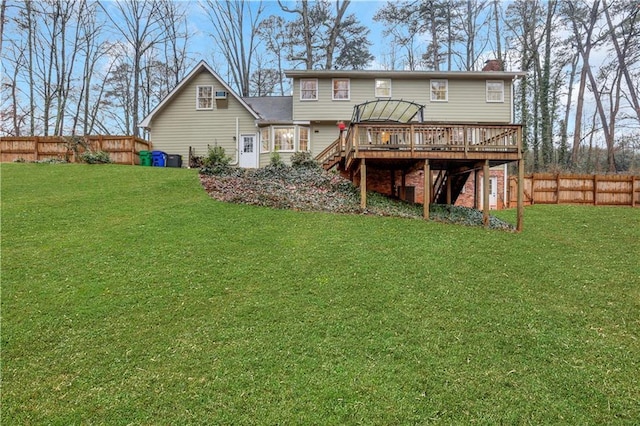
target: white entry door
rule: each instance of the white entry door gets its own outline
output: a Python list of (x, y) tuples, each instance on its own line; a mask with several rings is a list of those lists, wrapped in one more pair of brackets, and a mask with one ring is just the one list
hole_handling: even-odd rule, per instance
[(498, 178), (496, 177), (490, 177), (489, 182), (489, 209), (497, 209), (497, 190)]
[(256, 143), (256, 139), (255, 135), (251, 134), (240, 135), (239, 152), (239, 166), (243, 168), (257, 168), (258, 164), (258, 156)]

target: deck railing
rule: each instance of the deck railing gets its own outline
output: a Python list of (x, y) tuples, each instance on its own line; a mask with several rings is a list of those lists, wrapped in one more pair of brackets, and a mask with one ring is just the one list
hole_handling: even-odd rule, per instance
[(417, 151), (461, 151), (468, 152), (472, 151), (491, 152), (518, 152), (521, 147), (521, 125), (442, 124), (361, 124), (354, 125), (353, 139), (352, 143), (355, 150), (383, 149), (395, 149)]
[(501, 125), (491, 124), (428, 124), (418, 123), (406, 124), (384, 123), (357, 123), (350, 126), (343, 138), (335, 141), (316, 157), (323, 164), (330, 164), (335, 156), (343, 156), (347, 170), (354, 159), (359, 157), (361, 152), (387, 152), (388, 158), (394, 157), (391, 153), (398, 152), (402, 158), (423, 156), (430, 152), (436, 152), (440, 154), (453, 153), (458, 157), (473, 153), (479, 153), (483, 155), (506, 154), (512, 156), (521, 152), (522, 142), (522, 125), (512, 124)]

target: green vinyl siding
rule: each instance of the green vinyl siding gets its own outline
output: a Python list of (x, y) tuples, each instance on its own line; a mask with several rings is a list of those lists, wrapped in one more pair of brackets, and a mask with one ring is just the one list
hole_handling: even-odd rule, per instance
[[(486, 102), (486, 79), (467, 80), (459, 79), (448, 79), (448, 102), (431, 102), (430, 97), (430, 79), (391, 79), (392, 99), (400, 99), (418, 103), (425, 106), (424, 117), (425, 121), (464, 122), (480, 122), (511, 123), (511, 80), (505, 80), (504, 103)], [(294, 83), (293, 104), (293, 120), (326, 121), (351, 120), (354, 106), (369, 101), (375, 101), (375, 78), (365, 79), (358, 79), (352, 78), (350, 82), (350, 101), (332, 100), (332, 78), (320, 78), (318, 82), (318, 101), (299, 101), (299, 83), (297, 79)]]
[[(151, 124), (150, 138), (154, 150), (160, 150), (172, 154), (182, 155), (183, 161), (183, 166), (188, 166), (189, 145), (194, 148), (196, 155), (207, 155), (208, 146), (222, 146), (233, 161), (237, 161), (238, 155), (236, 136), (236, 117), (238, 121), (238, 133), (243, 134), (256, 134), (255, 119), (237, 99), (229, 93), (226, 101), (214, 101), (213, 110), (196, 110), (196, 86), (212, 85), (214, 92), (227, 90), (210, 73), (203, 71), (197, 75), (160, 111), (155, 115)], [(226, 102), (226, 107), (221, 106)]]
[(433, 102), (429, 100), (425, 104), (425, 121), (456, 122), (507, 123), (511, 123), (511, 81), (505, 81), (505, 92), (504, 102), (486, 102), (486, 80), (449, 80), (448, 87), (448, 102)]

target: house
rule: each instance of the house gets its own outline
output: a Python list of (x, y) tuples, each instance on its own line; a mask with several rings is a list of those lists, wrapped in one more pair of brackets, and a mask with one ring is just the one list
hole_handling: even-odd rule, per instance
[(473, 197), (473, 205), (499, 205), (489, 195), (502, 192), (506, 163), (521, 160), (521, 128), (514, 124), (514, 81), (526, 73), (487, 70), (470, 72), (343, 70), (292, 70), (285, 73), (292, 81), (292, 96), (241, 97), (203, 60), (182, 81), (140, 124), (152, 141), (155, 149), (187, 157), (206, 154), (208, 146), (222, 146), (237, 166), (250, 168), (266, 166), (275, 151), (286, 163), (293, 152), (309, 151), (328, 168), (335, 167), (356, 183), (361, 184), (364, 175), (364, 187), (420, 203), (426, 195), (434, 202), (456, 202), (461, 194), (479, 192), (464, 186), (469, 181), (488, 188), (486, 197)]

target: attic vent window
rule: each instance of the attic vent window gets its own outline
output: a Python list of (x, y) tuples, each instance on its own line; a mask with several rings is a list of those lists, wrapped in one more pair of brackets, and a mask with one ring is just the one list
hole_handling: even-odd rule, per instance
[(227, 99), (227, 92), (225, 91), (216, 91), (215, 94), (215, 99), (218, 100), (222, 100)]
[(213, 109), (213, 86), (197, 86), (196, 97), (197, 95), (196, 102), (196, 110), (209, 110)]

